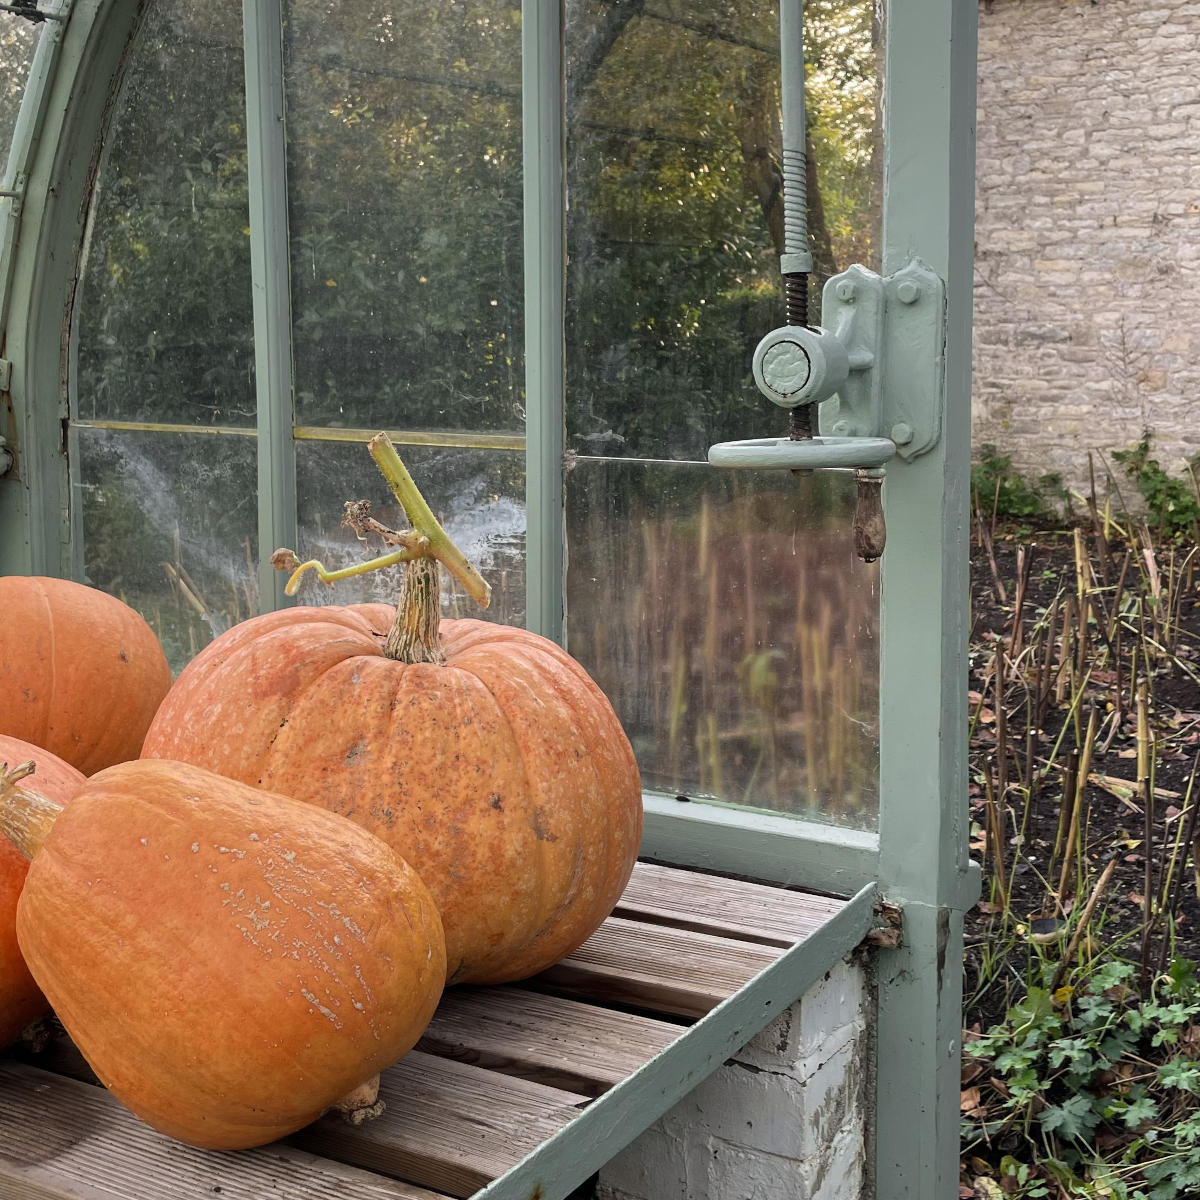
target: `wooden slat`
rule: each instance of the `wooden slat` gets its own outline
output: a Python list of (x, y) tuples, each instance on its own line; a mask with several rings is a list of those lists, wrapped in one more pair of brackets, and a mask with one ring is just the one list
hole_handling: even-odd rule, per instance
[(783, 947), (787, 947), (808, 936), (844, 907), (843, 900), (653, 864), (638, 863), (613, 915)]
[(468, 1197), (502, 1173), (574, 1118), (589, 1098), (414, 1051), (382, 1076), (380, 1093), (386, 1105), (383, 1115), (355, 1129), (338, 1116), (328, 1116), (289, 1139), (293, 1144), (460, 1197)]
[(0, 1198), (15, 1200), (214, 1200), (330, 1200), (443, 1200), (437, 1193), (390, 1180), (280, 1144), (234, 1153), (196, 1150), (157, 1133), (131, 1115), (105, 1089), (0, 1059)]
[(695, 932), (615, 918), (609, 918), (576, 952), (530, 981), (537, 986), (606, 1003), (623, 1004), (651, 1011), (700, 1018), (780, 956), (780, 949)]
[(678, 1025), (517, 988), (453, 988), (444, 995), (435, 1016), (418, 1045), (419, 1050), (594, 1097), (619, 1082), (667, 1046), (682, 1031)]

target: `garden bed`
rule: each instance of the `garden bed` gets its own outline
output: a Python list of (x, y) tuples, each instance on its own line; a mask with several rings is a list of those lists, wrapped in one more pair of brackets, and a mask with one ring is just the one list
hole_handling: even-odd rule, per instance
[(1049, 533), (998, 529), (978, 520), (973, 541), (970, 677), (972, 853), (984, 863), (983, 898), (966, 917), (963, 1196), (1123, 1196), (1170, 1200), (1199, 1190), (1200, 992), (1191, 963), (1200, 958), (1200, 902), (1194, 864), (1197, 828), (1194, 781), (1200, 745), (1200, 556), (1192, 545), (1157, 539), (1143, 522), (1120, 528), (1095, 511), (1087, 526)]

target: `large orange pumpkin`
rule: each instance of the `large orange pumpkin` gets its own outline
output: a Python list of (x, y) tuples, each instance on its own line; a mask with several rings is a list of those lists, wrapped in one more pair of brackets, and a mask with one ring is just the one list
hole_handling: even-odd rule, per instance
[(609, 703), (580, 665), (556, 644), (523, 630), (466, 619), (440, 622), (445, 662), (404, 662), (385, 656), (385, 642), (395, 614), (384, 604), (341, 607), (299, 607), (252, 618), (221, 635), (185, 668), (160, 708), (147, 735), (143, 754), (195, 761), (240, 781), (286, 793), (354, 819), (401, 851), (431, 887), (446, 929), (449, 982), (498, 982), (526, 977), (558, 960), (582, 942), (612, 910), (631, 872), (640, 841), (642, 811), (639, 775), (630, 745)]
[(135, 760), (94, 775), (51, 819), (12, 789), (0, 805), (0, 826), (33, 857), (16, 916), (21, 951), (56, 1013), (102, 1082), (132, 1111), (161, 1131), (198, 1147), (233, 1148), (263, 1144), (299, 1128), (410, 1049), (433, 1015), (445, 975), (444, 944), (436, 907), (417, 875), (385, 843), (332, 813), (238, 783), (189, 764)]
[(82, 584), (55, 578), (0, 576), (0, 730), (50, 751), (87, 775), (110, 765), (137, 757), (149, 721), (171, 684), (171, 673), (157, 636), (141, 616), (117, 598)]
[[(18, 947), (15, 929), (16, 908), (29, 863), (7, 839), (0, 837), (0, 1048), (14, 1040), (26, 1025), (46, 1012), (49, 1006), (25, 964)], [(28, 784), (61, 806), (67, 802), (85, 781), (83, 774), (49, 752), (19, 739), (0, 734), (0, 762), (14, 766), (30, 761), (35, 763), (35, 777)]]

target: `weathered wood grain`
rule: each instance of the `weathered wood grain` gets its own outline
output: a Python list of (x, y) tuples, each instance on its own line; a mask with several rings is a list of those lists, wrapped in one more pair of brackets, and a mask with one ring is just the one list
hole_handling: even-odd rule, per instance
[(787, 948), (813, 933), (846, 905), (844, 900), (659, 865), (639, 862), (613, 915)]
[(233, 1153), (197, 1150), (165, 1137), (135, 1118), (103, 1088), (0, 1059), (0, 1198), (8, 1200), (190, 1200), (330, 1200), (441, 1200), (437, 1193), (388, 1179), (281, 1144)]
[(613, 917), (608, 919), (578, 950), (531, 981), (537, 986), (608, 1004), (623, 1004), (654, 1012), (689, 1017), (703, 1016), (781, 955), (779, 948)]
[(587, 1101), (587, 1097), (414, 1051), (382, 1076), (380, 1094), (386, 1105), (383, 1115), (354, 1129), (338, 1116), (329, 1115), (289, 1139), (293, 1145), (466, 1198), (506, 1170), (575, 1117)]
[(599, 1094), (633, 1072), (669, 1044), (682, 1031), (678, 1025), (514, 987), (497, 988), (455, 988), (446, 993), (433, 1020), (418, 1045), (418, 1050), (591, 1096)]

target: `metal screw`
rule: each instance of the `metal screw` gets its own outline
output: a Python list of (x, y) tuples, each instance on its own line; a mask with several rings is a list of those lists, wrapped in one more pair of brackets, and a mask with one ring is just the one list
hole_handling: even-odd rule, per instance
[(848, 421), (843, 420), (837, 422), (833, 425), (832, 432), (835, 436), (849, 436), (851, 432), (851, 428)]
[(914, 282), (910, 280), (906, 280), (899, 283), (896, 290), (897, 298), (906, 305), (911, 304), (918, 300), (921, 294), (919, 286)]
[(891, 440), (898, 445), (905, 445), (913, 441), (914, 433), (910, 425), (906, 423), (898, 423), (892, 427), (891, 434)]
[(835, 291), (838, 298), (845, 302), (850, 302), (855, 298), (856, 290), (855, 285), (850, 280), (842, 280), (836, 286)]

